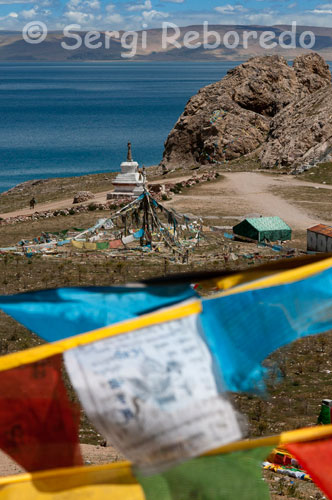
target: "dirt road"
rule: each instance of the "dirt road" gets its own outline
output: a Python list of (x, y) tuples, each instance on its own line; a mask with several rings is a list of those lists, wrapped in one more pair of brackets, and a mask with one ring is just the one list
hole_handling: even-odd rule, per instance
[(319, 189), (332, 190), (332, 186), (301, 181), (291, 176), (274, 176), (253, 172), (223, 172), (223, 180), (216, 183), (206, 183), (185, 194), (177, 196), (167, 204), (182, 212), (190, 212), (196, 215), (218, 215), (222, 218), (232, 216), (236, 218), (251, 216), (279, 216), (295, 230), (303, 230), (318, 223), (331, 224), (332, 220), (318, 219), (308, 212), (306, 208), (300, 208), (277, 193), (279, 188), (304, 187), (312, 189), (315, 194)]
[[(283, 219), (294, 229), (302, 230), (319, 222), (331, 224), (331, 221), (318, 220), (307, 212), (305, 208), (299, 208), (276, 193), (278, 187), (302, 187), (317, 189), (332, 190), (332, 186), (302, 181), (291, 176), (273, 176), (255, 172), (223, 172), (223, 180), (216, 183), (206, 183), (182, 195), (176, 196), (167, 204), (183, 212), (190, 212), (198, 215), (231, 215), (238, 216), (261, 215), (265, 216), (278, 215)], [(37, 211), (53, 210), (72, 207), (72, 199), (63, 199), (63, 200), (37, 205)], [(22, 215), (29, 215), (33, 212), (27, 208), (7, 213), (0, 214), (0, 218), (14, 217)], [(92, 201), (99, 203), (105, 203), (107, 191), (95, 193), (95, 199), (84, 203), (88, 205)], [(179, 182), (190, 177), (184, 176), (168, 180), (172, 182)]]
[[(49, 210), (55, 210), (64, 208), (68, 208), (77, 206), (72, 204), (73, 198), (69, 198), (47, 203), (41, 203), (36, 205), (35, 212), (43, 212)], [(11, 212), (8, 212), (0, 214), (0, 218), (7, 218), (20, 216), (31, 215), (34, 213), (29, 207), (19, 210), (15, 210)], [(79, 204), (82, 205), (90, 204), (91, 202), (102, 203), (106, 203), (106, 196), (109, 191), (96, 193), (95, 198), (86, 202)]]
[[(35, 211), (40, 212), (51, 210), (56, 210), (60, 209), (73, 207), (77, 206), (72, 204), (73, 198), (65, 198), (64, 199), (46, 203), (37, 204)], [(21, 216), (32, 215), (34, 212), (29, 207), (23, 208), (25, 209), (15, 210), (10, 212), (0, 213), (0, 218), (7, 218)], [(94, 198), (89, 200), (85, 202), (80, 203), (80, 205), (88, 205), (93, 202), (94, 203), (105, 203), (107, 200), (107, 194), (111, 191), (109, 190), (96, 193)], [(163, 182), (170, 182), (174, 183), (179, 182), (185, 180), (189, 178), (189, 176), (182, 176), (180, 177), (172, 178), (168, 180), (167, 179)], [(153, 184), (160, 183), (159, 179), (158, 181), (151, 181), (149, 184)]]
[[(271, 188), (286, 187), (304, 187), (316, 189), (328, 189), (332, 190), (332, 186), (305, 182), (289, 176), (282, 176), (274, 177), (262, 174), (250, 172), (236, 173), (225, 173), (226, 180), (224, 186), (234, 193), (235, 198), (244, 198), (249, 210), (260, 213), (260, 215), (266, 216), (277, 215), (283, 219), (294, 229), (304, 229), (318, 223), (317, 219), (283, 198), (275, 194), (275, 189), (273, 189), (274, 193), (270, 192)], [(318, 222), (327, 223), (332, 221), (320, 221)]]

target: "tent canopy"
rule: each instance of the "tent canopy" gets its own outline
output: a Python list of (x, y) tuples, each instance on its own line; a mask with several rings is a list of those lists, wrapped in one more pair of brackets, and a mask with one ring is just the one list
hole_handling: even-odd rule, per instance
[(283, 240), (281, 241), (291, 240), (292, 229), (279, 217), (275, 216), (276, 217), (267, 217), (247, 218), (233, 227), (233, 233), (236, 235), (246, 237), (254, 240), (261, 241), (265, 240), (272, 241)]

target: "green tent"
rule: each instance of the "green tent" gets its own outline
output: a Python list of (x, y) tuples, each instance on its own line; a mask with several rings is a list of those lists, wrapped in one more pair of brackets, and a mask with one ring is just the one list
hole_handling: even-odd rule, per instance
[(276, 217), (269, 217), (247, 218), (232, 228), (235, 235), (244, 237), (259, 241), (265, 241), (263, 240), (273, 241), (282, 240), (280, 241), (291, 240), (291, 229), (280, 217), (274, 216)]

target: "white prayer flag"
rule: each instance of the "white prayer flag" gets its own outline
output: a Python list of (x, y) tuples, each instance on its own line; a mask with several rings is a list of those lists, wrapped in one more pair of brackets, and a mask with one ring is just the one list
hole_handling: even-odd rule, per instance
[(132, 235), (128, 235), (130, 236), (123, 237), (122, 240), (123, 244), (125, 244), (125, 245), (130, 243), (136, 241), (135, 237)]
[(241, 434), (232, 405), (218, 390), (213, 370), (212, 357), (203, 339), (198, 314), (159, 324), (128, 333), (112, 337), (73, 349), (64, 354), (67, 370), (88, 416), (100, 432), (129, 459), (146, 472), (154, 473), (184, 459), (193, 457), (240, 438)]

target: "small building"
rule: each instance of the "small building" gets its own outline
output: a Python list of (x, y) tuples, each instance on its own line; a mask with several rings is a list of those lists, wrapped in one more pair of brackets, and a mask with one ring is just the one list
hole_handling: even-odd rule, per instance
[(327, 225), (321, 224), (317, 225), (307, 229), (307, 251), (328, 252), (332, 252), (332, 227)]
[(291, 240), (292, 229), (279, 217), (275, 216), (276, 217), (265, 217), (247, 218), (233, 227), (233, 233), (238, 236), (249, 238), (260, 242), (266, 240), (271, 242), (281, 240), (279, 241)]
[(141, 195), (144, 191), (145, 181), (145, 170), (143, 166), (143, 171), (140, 171), (138, 163), (132, 159), (131, 143), (128, 141), (128, 147), (127, 160), (120, 165), (121, 171), (116, 177), (113, 182), (114, 188), (114, 192), (108, 193), (107, 198), (108, 199), (123, 197), (133, 198), (134, 199)]

